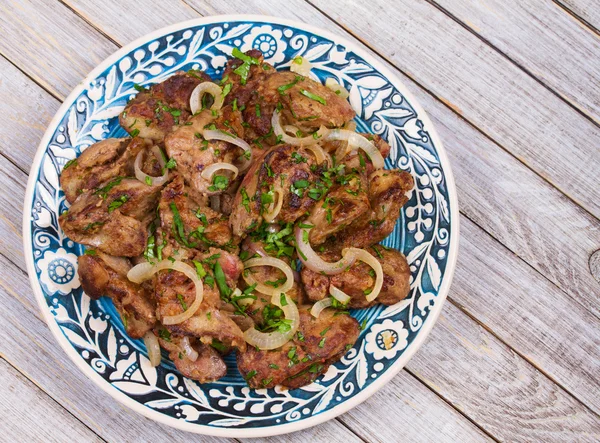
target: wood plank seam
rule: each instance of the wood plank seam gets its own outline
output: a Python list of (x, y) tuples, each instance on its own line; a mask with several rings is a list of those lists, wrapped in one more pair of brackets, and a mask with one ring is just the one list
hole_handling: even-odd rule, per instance
[[(460, 414), (464, 417), (472, 424), (487, 436), (491, 439), (496, 442), (500, 442), (500, 440), (489, 431), (482, 426), (478, 423), (465, 412), (460, 409), (454, 404), (450, 400), (440, 393), (436, 392), (435, 389), (424, 381), (424, 380), (406, 367), (403, 369), (414, 378), (418, 381), (425, 385), (427, 389), (438, 396), (443, 401), (447, 404), (453, 408)], [(457, 304), (453, 303), (455, 306)]]
[(448, 299), (452, 304), (496, 339), (503, 344), (549, 380), (583, 406), (594, 415), (600, 418), (600, 413), (595, 411), (576, 395), (542, 368), (535, 364), (532, 360), (509, 344), (501, 337), (497, 334), (488, 326), (479, 320), (473, 315), (461, 304), (448, 297)]
[(552, 0), (555, 4), (576, 20), (596, 34), (600, 37), (600, 29), (597, 28), (592, 24), (572, 10), (560, 0)]
[(326, 12), (322, 10), (311, 2), (311, 0), (304, 0), (312, 7), (325, 16), (337, 26), (351, 35), (358, 40), (370, 50), (395, 68), (399, 72), (413, 81), (427, 93), (436, 100), (440, 102), (463, 121), (480, 133), (485, 137), (522, 164), (536, 175), (542, 179), (578, 206), (596, 220), (600, 220), (600, 218), (594, 214), (587, 208), (549, 179), (538, 172), (516, 155), (475, 124), (466, 118), (446, 101), (437, 95), (429, 88), (422, 84), (414, 76), (398, 67), (394, 62), (363, 39), (349, 28), (338, 22)]
[(23, 69), (12, 61), (11, 59), (0, 51), (0, 56), (17, 69), (25, 76), (37, 85), (51, 96), (60, 102), (61, 102), (65, 99), (61, 99), (59, 95), (51, 90), (49, 88), (37, 81)]
[(31, 378), (26, 374), (21, 371), (17, 366), (10, 361), (3, 355), (1, 355), (0, 358), (5, 362), (17, 372), (25, 379), (37, 388), (49, 399), (57, 405), (60, 409), (64, 410), (67, 414), (80, 423), (92, 433), (97, 436), (99, 440), (106, 442), (106, 440), (104, 439), (85, 423), (72, 413), (40, 386)]
[(424, 0), (428, 3), (446, 15), (455, 22), (465, 29), (516, 66), (549, 91), (568, 105), (583, 117), (588, 120), (596, 126), (600, 128), (600, 122), (590, 115), (582, 108), (549, 85), (541, 78), (537, 76), (531, 71), (498, 47), (467, 24), (455, 15), (442, 6), (434, 0)]

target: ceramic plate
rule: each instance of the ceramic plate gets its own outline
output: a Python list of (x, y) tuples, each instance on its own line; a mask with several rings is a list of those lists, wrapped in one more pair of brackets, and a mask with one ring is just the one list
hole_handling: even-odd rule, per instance
[[(24, 207), (24, 232), (25, 254), (32, 287), (48, 325), (68, 356), (98, 385), (117, 400), (152, 419), (191, 432), (232, 437), (257, 437), (295, 431), (326, 421), (359, 404), (389, 381), (406, 363), (424, 341), (439, 314), (448, 291), (456, 261), (458, 238), (458, 211), (454, 183), (444, 150), (427, 116), (402, 83), (379, 62), (347, 40), (304, 24), (265, 16), (217, 16), (190, 21), (159, 30), (124, 47), (97, 67), (67, 98), (50, 125), (40, 145), (31, 170)], [(379, 134), (392, 145), (386, 167), (411, 171), (417, 185), (392, 234), (383, 243), (406, 254), (412, 274), (409, 298), (392, 307), (380, 306), (351, 312), (364, 327), (355, 346), (314, 383), (297, 390), (249, 389), (236, 368), (234, 356), (227, 356), (228, 374), (218, 382), (201, 385), (180, 375), (166, 357), (158, 368), (152, 368), (142, 341), (129, 338), (110, 299), (93, 301), (82, 292), (77, 273), (77, 257), (84, 248), (65, 237), (58, 225), (58, 215), (68, 208), (58, 178), (64, 164), (99, 139), (125, 136), (117, 117), (135, 91), (134, 84), (146, 85), (161, 81), (178, 70), (199, 69), (219, 78), (234, 46), (244, 51), (255, 47), (263, 52), (266, 60), (280, 70), (288, 68), (293, 57), (301, 55), (313, 64), (313, 75), (322, 81), (331, 76), (350, 90), (350, 102), (356, 111), (359, 130)], [(383, 346), (382, 333), (389, 330), (393, 339), (392, 347)]]

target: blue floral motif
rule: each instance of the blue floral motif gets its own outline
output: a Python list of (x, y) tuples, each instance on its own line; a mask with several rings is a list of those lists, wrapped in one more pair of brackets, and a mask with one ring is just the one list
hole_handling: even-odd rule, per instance
[[(55, 322), (62, 334), (58, 339), (76, 354), (75, 359), (93, 370), (105, 383), (142, 406), (141, 412), (161, 415), (170, 423), (198, 433), (220, 428), (269, 428), (318, 419), (319, 415), (338, 410), (362, 392), (375, 389), (377, 382), (412, 346), (428, 318), (440, 305), (442, 283), (449, 279), (449, 259), (456, 240), (451, 218), (456, 212), (447, 180), (448, 167), (440, 158), (425, 117), (416, 110), (397, 80), (387, 77), (374, 67), (375, 62), (343, 41), (306, 30), (283, 21), (262, 22), (246, 21), (223, 22), (205, 19), (154, 37), (134, 48), (123, 48), (119, 57), (104, 64), (102, 70), (86, 81), (80, 93), (66, 102), (68, 107), (52, 127), (33, 168), (33, 197), (26, 210), (30, 215), (31, 257), (39, 283), (34, 289), (42, 297), (51, 322)], [(349, 90), (351, 104), (357, 112), (358, 130), (378, 134), (390, 142), (391, 152), (385, 167), (406, 169), (415, 177), (416, 186), (393, 232), (383, 243), (405, 253), (411, 270), (411, 291), (406, 300), (390, 307), (379, 306), (351, 312), (365, 326), (355, 346), (313, 384), (290, 391), (277, 388), (250, 390), (238, 373), (233, 355), (226, 358), (229, 373), (218, 382), (201, 385), (180, 375), (166, 358), (158, 368), (151, 367), (143, 343), (126, 335), (117, 311), (108, 299), (92, 300), (83, 293), (76, 272), (77, 258), (84, 250), (67, 238), (58, 226), (58, 215), (68, 207), (57, 178), (65, 163), (99, 140), (125, 134), (116, 117), (135, 93), (134, 84), (147, 85), (161, 81), (179, 70), (201, 69), (216, 77), (220, 76), (233, 47), (262, 50), (266, 60), (280, 69), (287, 69), (295, 56), (303, 56), (313, 64), (312, 76), (322, 82), (331, 77)]]

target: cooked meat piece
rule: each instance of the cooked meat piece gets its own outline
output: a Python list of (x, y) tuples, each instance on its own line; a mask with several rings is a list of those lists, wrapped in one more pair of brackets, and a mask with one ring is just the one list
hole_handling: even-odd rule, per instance
[(88, 191), (78, 197), (71, 207), (68, 212), (62, 214), (59, 219), (60, 226), (68, 237), (76, 242), (95, 247), (109, 255), (130, 257), (134, 257), (142, 254), (146, 245), (147, 234), (146, 229), (156, 205), (160, 191), (160, 186), (149, 186), (136, 179), (118, 178), (107, 183), (94, 191)]
[(323, 243), (331, 235), (343, 229), (352, 223), (360, 216), (370, 211), (370, 207), (367, 192), (368, 187), (365, 173), (358, 173), (353, 176), (349, 176), (343, 183), (335, 183), (330, 189), (325, 199), (313, 206), (310, 214), (306, 220), (306, 223), (313, 226), (310, 232), (310, 243), (315, 246)]
[(96, 255), (83, 255), (78, 258), (78, 274), (84, 292), (93, 299), (97, 299), (104, 295), (110, 297), (121, 316), (128, 335), (134, 338), (140, 338), (148, 331), (153, 328), (156, 322), (155, 307), (152, 296), (142, 286), (132, 283), (127, 279), (126, 274), (130, 265), (129, 261), (123, 258), (113, 257), (97, 252)]
[(336, 235), (337, 244), (341, 247), (354, 247), (363, 248), (381, 241), (387, 237), (393, 230), (399, 215), (400, 208), (408, 201), (407, 193), (414, 187), (414, 180), (409, 172), (397, 170), (383, 170), (375, 170), (369, 177), (369, 200), (371, 207), (371, 211), (358, 219)]
[[(375, 283), (375, 275), (371, 267), (362, 262), (358, 261), (348, 270), (339, 274), (331, 276), (323, 275), (305, 268), (300, 272), (305, 291), (309, 300), (315, 302), (329, 296), (330, 284), (341, 290), (351, 297), (349, 308), (365, 308), (380, 303), (386, 305), (392, 305), (406, 298), (410, 290), (410, 269), (405, 256), (395, 249), (386, 249), (378, 244), (366, 249), (382, 264), (384, 276), (383, 286), (379, 295), (373, 302), (366, 301), (366, 295)], [(326, 261), (334, 262), (341, 258), (341, 254), (331, 251), (319, 255)]]
[[(169, 357), (173, 362), (180, 373), (185, 377), (204, 383), (216, 381), (226, 375), (227, 368), (220, 354), (212, 347), (197, 341), (193, 338), (190, 338), (190, 345), (198, 354), (197, 360), (193, 361), (186, 354), (184, 347), (181, 345), (182, 337), (174, 335), (167, 335), (163, 333), (163, 337), (158, 338), (160, 345), (169, 352)], [(159, 328), (158, 332), (159, 336), (161, 332)]]
[[(302, 215), (311, 209), (315, 202), (309, 195), (308, 188), (316, 179), (316, 174), (310, 169), (314, 162), (313, 157), (302, 148), (298, 148), (287, 145), (279, 145), (267, 150), (262, 158), (254, 162), (242, 182), (234, 200), (230, 221), (234, 235), (243, 236), (253, 227), (258, 226), (263, 218), (263, 214), (278, 203), (278, 199), (284, 197), (281, 209), (274, 222), (295, 222)], [(303, 157), (304, 161), (296, 161), (293, 154)]]
[(224, 107), (216, 121), (212, 116), (210, 111), (206, 110), (192, 117), (187, 123), (166, 136), (164, 141), (168, 156), (174, 159), (177, 164), (177, 170), (182, 176), (195, 193), (209, 195), (220, 194), (226, 191), (231, 183), (224, 184), (215, 182), (215, 177), (220, 176), (227, 177), (229, 182), (232, 175), (231, 171), (217, 171), (213, 176), (213, 180), (209, 181), (201, 176), (202, 171), (208, 166), (215, 163), (230, 163), (240, 165), (241, 161), (240, 157), (245, 153), (242, 149), (230, 143), (217, 140), (206, 140), (201, 136), (206, 125), (214, 125), (215, 129), (220, 130), (237, 137), (243, 137), (244, 129), (241, 123), (241, 112), (233, 111), (231, 107)]
[(193, 89), (199, 84), (205, 81), (211, 81), (210, 77), (203, 72), (194, 70), (186, 72), (177, 72), (166, 80), (138, 93), (127, 105), (119, 118), (120, 125), (131, 134), (138, 134), (142, 137), (151, 139), (157, 142), (162, 142), (166, 134), (172, 131), (174, 127), (186, 121), (191, 115), (189, 100)]
[(232, 235), (227, 218), (207, 207), (200, 207), (187, 194), (183, 179), (180, 175), (176, 175), (172, 181), (163, 189), (159, 204), (159, 210), (161, 225), (159, 236), (168, 239), (164, 252), (166, 257), (173, 255), (173, 251), (177, 250), (181, 253), (175, 258), (182, 259), (191, 256), (186, 252), (192, 249), (205, 250), (212, 246), (218, 246), (233, 250), (237, 249), (237, 241)]
[(248, 346), (245, 352), (238, 352), (237, 357), (238, 368), (250, 387), (255, 388), (269, 388), (279, 384), (293, 389), (310, 383), (327, 370), (330, 364), (338, 360), (345, 351), (354, 344), (359, 334), (359, 325), (355, 319), (346, 314), (342, 314), (332, 309), (325, 309), (316, 320), (310, 313), (311, 306), (299, 306), (300, 318), (300, 326), (298, 332), (291, 341), (279, 349), (268, 351), (260, 351), (253, 347)]
[[(238, 257), (225, 251), (212, 248), (208, 252), (194, 257), (197, 263), (203, 268), (207, 275), (204, 279), (204, 294), (202, 303), (198, 311), (189, 319), (179, 324), (166, 326), (173, 333), (197, 337), (204, 343), (210, 344), (216, 340), (228, 347), (236, 347), (240, 349), (246, 349), (242, 331), (227, 313), (220, 310), (222, 303), (213, 270), (214, 263), (218, 262), (222, 268), (228, 287), (234, 287), (243, 268), (242, 264)], [(196, 296), (195, 284), (183, 274), (178, 272), (160, 271), (155, 281), (155, 294), (158, 306), (159, 317), (178, 315), (191, 306)]]
[(64, 168), (60, 177), (60, 183), (68, 202), (73, 203), (80, 194), (98, 187), (103, 183), (119, 176), (134, 176), (134, 162), (137, 155), (140, 151), (151, 147), (151, 142), (140, 137), (132, 138), (112, 138), (101, 141), (90, 146), (74, 161)]
[[(356, 114), (347, 100), (341, 98), (331, 89), (313, 80), (290, 71), (272, 71), (259, 86), (254, 100), (261, 105), (261, 112), (263, 105), (275, 107), (280, 102), (283, 106), (283, 115), (286, 121), (299, 123), (304, 128), (311, 128), (316, 129), (321, 126), (332, 127), (340, 127), (354, 118)], [(271, 118), (273, 110), (267, 112), (269, 120)], [(250, 114), (247, 107), (243, 116)], [(253, 121), (248, 120), (251, 126)]]

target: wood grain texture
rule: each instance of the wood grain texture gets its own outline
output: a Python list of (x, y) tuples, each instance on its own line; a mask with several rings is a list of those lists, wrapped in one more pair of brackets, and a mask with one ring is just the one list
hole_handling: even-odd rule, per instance
[(593, 27), (596, 31), (600, 31), (600, 5), (597, 0), (555, 0), (564, 6), (574, 13), (577, 16)]
[(102, 440), (37, 387), (5, 361), (0, 358), (0, 370), (3, 379), (0, 388), (0, 426), (3, 441), (38, 441), (55, 442), (68, 441), (101, 442)]
[(600, 169), (600, 129), (562, 100), (504, 57), (425, 0), (413, 1), (397, 1), (391, 9), (386, 0), (337, 2), (329, 0), (317, 0), (312, 3), (387, 58), (409, 76), (413, 78), (503, 147), (596, 216), (600, 218), (600, 201), (597, 197), (597, 191), (600, 187), (600, 175), (593, 173)]
[(3, 157), (0, 157), (0, 187), (4, 191), (0, 193), (0, 238), (2, 238), (0, 245), (0, 254), (4, 255), (23, 269), (25, 268), (23, 257), (22, 224), (22, 211), (27, 175)]
[(457, 2), (452, 0), (432, 0), (474, 32), (493, 45), (522, 67), (527, 70), (595, 121), (600, 123), (600, 78), (598, 74), (600, 67), (600, 40), (597, 35), (586, 30), (562, 9), (550, 1), (540, 2), (531, 2), (515, 0), (489, 0), (482, 2), (475, 0)]
[(453, 300), (466, 311), (521, 354), (600, 415), (600, 379), (597, 374), (600, 367), (600, 320), (581, 307), (573, 304), (569, 297), (525, 264), (515, 261), (512, 255), (465, 219), (462, 226), (464, 238), (470, 239), (461, 243), (461, 252), (453, 286)]
[(58, 109), (60, 102), (51, 96), (4, 58), (0, 56), (0, 71), (2, 75), (2, 81), (0, 81), (0, 113), (4, 116), (1, 125), (2, 136), (0, 140), (0, 154), (8, 158), (24, 171), (28, 173), (41, 138), (51, 120)]
[(56, 96), (63, 98), (96, 66), (118, 48), (98, 32), (90, 32), (89, 26), (82, 20), (77, 18), (63, 6), (57, 3), (40, 0), (29, 0), (25, 1), (7, 0), (0, 3), (0, 25), (3, 30), (3, 36), (0, 40), (0, 53), (17, 65), (46, 89)]
[[(407, 368), (452, 404), (493, 435), (503, 441), (575, 441), (577, 435), (597, 435), (600, 431), (600, 417), (555, 384), (554, 380), (597, 412), (599, 386), (596, 374), (600, 364), (600, 321), (587, 313), (566, 306), (564, 294), (469, 221), (463, 220), (462, 233), (469, 241), (461, 242), (462, 249), (450, 297), (453, 303), (446, 307), (427, 344), (409, 361)], [(466, 311), (493, 331), (493, 335), (474, 322), (461, 311)], [(524, 361), (519, 355), (524, 355), (544, 373)]]

